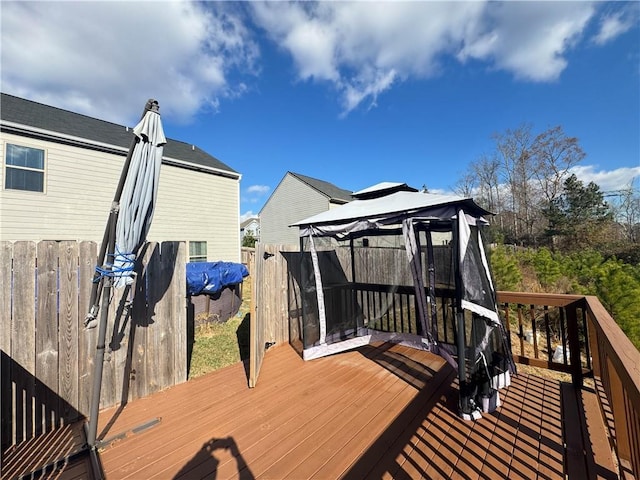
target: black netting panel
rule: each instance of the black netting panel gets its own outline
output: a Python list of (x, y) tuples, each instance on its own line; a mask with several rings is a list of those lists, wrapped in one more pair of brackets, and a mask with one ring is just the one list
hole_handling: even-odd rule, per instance
[(463, 299), (481, 306), (490, 310), (495, 310), (495, 296), (488, 277), (485, 272), (480, 251), (481, 245), (479, 245), (477, 227), (471, 227), (471, 234), (464, 259), (460, 269), (463, 291)]

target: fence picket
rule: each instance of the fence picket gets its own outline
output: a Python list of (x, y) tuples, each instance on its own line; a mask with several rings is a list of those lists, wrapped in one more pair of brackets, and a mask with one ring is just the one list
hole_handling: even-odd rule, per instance
[[(12, 428), (13, 438), (18, 442), (32, 437), (34, 433), (34, 420), (30, 402), (23, 404), (22, 398), (33, 398), (35, 391), (35, 306), (36, 284), (35, 279), (36, 257), (36, 246), (33, 241), (15, 242), (13, 248), (14, 264), (13, 273), (12, 320), (11, 328), (12, 336), (12, 346), (10, 356), (14, 362), (11, 369), (11, 375), (17, 377), (13, 390), (13, 400), (14, 410)], [(23, 376), (23, 371), (28, 374)]]
[(78, 391), (79, 344), (78, 337), (79, 324), (78, 307), (78, 276), (79, 258), (78, 243), (74, 241), (64, 241), (59, 244), (59, 283), (60, 287), (59, 300), (59, 330), (58, 335), (59, 349), (59, 380), (58, 393), (62, 401), (62, 415), (65, 420), (72, 422), (77, 420), (79, 404)]
[(176, 384), (181, 383), (187, 380), (187, 318), (185, 285), (186, 271), (186, 244), (183, 242), (174, 242), (174, 256), (175, 254), (172, 282), (168, 297), (172, 299), (173, 309), (170, 319), (173, 319), (174, 325), (173, 339), (174, 343), (174, 351), (173, 355), (174, 361), (172, 382)]
[(78, 306), (79, 311), (78, 326), (78, 392), (79, 396), (78, 411), (84, 414), (88, 413), (90, 408), (92, 384), (91, 380), (93, 371), (97, 337), (95, 329), (85, 329), (84, 324), (84, 319), (89, 310), (90, 295), (98, 251), (96, 242), (81, 242), (79, 246), (79, 256), (78, 283), (79, 287)]
[(0, 437), (1, 445), (6, 445), (10, 444), (12, 435), (12, 426), (11, 421), (13, 414), (11, 395), (12, 389), (10, 373), (11, 367), (10, 356), (11, 352), (12, 324), (11, 299), (12, 273), (12, 257), (13, 247), (10, 242), (0, 242), (0, 317), (1, 321), (0, 336), (1, 362), (0, 367), (2, 374), (0, 377), (0, 409), (1, 420), (0, 427)]
[(148, 290), (147, 285), (147, 272), (152, 256), (155, 244), (147, 243), (141, 254), (143, 259), (142, 264), (137, 266), (138, 269), (134, 286), (134, 293), (129, 334), (130, 368), (129, 374), (130, 380), (130, 388), (128, 394), (128, 399), (141, 398), (148, 394), (148, 374), (145, 361), (148, 357), (147, 346), (147, 340), (150, 315), (147, 309)]
[(57, 393), (59, 380), (58, 375), (58, 312), (57, 297), (58, 267), (58, 244), (54, 241), (40, 241), (36, 247), (37, 285), (35, 328), (35, 375), (36, 379), (35, 428), (36, 435), (53, 429), (58, 426), (60, 405)]

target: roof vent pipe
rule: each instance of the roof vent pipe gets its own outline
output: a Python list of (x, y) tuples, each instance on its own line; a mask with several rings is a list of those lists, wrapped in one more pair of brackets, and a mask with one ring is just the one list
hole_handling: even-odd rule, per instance
[(192, 151), (195, 151), (195, 147), (192, 143)]

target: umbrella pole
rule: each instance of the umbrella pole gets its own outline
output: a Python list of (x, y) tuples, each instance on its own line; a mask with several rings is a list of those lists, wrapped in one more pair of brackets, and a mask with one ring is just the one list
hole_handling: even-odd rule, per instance
[[(85, 326), (96, 319), (99, 308), (99, 297), (102, 296), (102, 303), (100, 315), (94, 367), (93, 384), (89, 420), (86, 430), (87, 445), (93, 450), (96, 448), (98, 415), (101, 393), (108, 314), (111, 292), (113, 287), (112, 262), (114, 257), (116, 238), (116, 228), (122, 194), (135, 147), (140, 140), (135, 134), (133, 139), (124, 164), (111, 207), (97, 263), (103, 265), (101, 272), (95, 272), (90, 301), (90, 310), (85, 319)], [(158, 104), (157, 100), (149, 99), (146, 104), (141, 116), (141, 120), (148, 111), (158, 111)]]
[[(97, 424), (102, 382), (106, 336), (109, 302), (114, 277), (110, 276), (111, 266), (107, 261), (104, 267), (105, 272), (102, 278), (102, 309), (100, 317), (94, 367), (93, 386), (87, 435), (87, 442), (90, 447), (95, 447), (97, 434)], [(112, 256), (115, 249), (115, 229), (118, 213), (118, 209), (114, 206), (111, 210), (107, 226), (108, 238), (107, 255)]]
[[(103, 285), (102, 276), (97, 272), (95, 272), (92, 284), (91, 294), (89, 303), (90, 309), (85, 318), (84, 326), (88, 327), (91, 322), (97, 319), (99, 308), (99, 300)], [(100, 251), (97, 258), (97, 265), (105, 265), (106, 246), (109, 238), (109, 223), (108, 221), (103, 238)]]

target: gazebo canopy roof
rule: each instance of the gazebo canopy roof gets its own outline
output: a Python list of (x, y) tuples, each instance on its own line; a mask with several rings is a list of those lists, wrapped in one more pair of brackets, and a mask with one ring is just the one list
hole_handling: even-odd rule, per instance
[(363, 200), (356, 200), (299, 221), (291, 225), (301, 227), (313, 226), (340, 225), (362, 220), (371, 220), (376, 221), (401, 217), (418, 217), (444, 219), (449, 219), (455, 216), (459, 208), (463, 209), (466, 214), (479, 218), (490, 213), (475, 203), (473, 199), (452, 195), (443, 195), (409, 191), (398, 191), (389, 195)]

